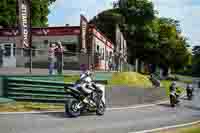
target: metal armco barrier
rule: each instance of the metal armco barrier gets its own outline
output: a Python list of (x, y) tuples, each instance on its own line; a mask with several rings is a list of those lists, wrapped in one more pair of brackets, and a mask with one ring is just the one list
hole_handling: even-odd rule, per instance
[[(18, 101), (27, 101), (34, 102), (53, 103), (65, 103), (70, 98), (69, 94), (68, 96), (64, 90), (64, 86), (69, 85), (71, 85), (63, 82), (54, 81), (38, 80), (33, 80), (29, 78), (28, 79), (15, 77), (11, 77), (7, 76), (9, 77), (4, 77), (4, 97)], [(95, 81), (95, 82), (103, 84), (107, 84), (107, 81)]]
[(8, 98), (21, 101), (43, 102), (55, 103), (56, 102), (61, 103), (65, 102), (67, 98), (69, 98), (65, 92), (64, 91), (64, 86), (65, 84), (61, 82), (49, 81), (35, 80), (16, 78), (9, 78), (9, 77), (4, 79), (4, 84), (5, 90), (4, 95)]

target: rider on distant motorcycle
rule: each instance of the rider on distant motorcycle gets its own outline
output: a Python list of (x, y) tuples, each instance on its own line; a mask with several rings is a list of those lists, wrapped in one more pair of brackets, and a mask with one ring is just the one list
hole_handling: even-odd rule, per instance
[(176, 96), (178, 101), (179, 101), (178, 96), (179, 98), (179, 94), (177, 93), (180, 93), (180, 89), (179, 91), (176, 85), (176, 82), (172, 82), (172, 85), (171, 83), (169, 90), (170, 88), (170, 93), (175, 93)]
[(193, 95), (193, 91), (194, 89), (192, 85), (193, 84), (187, 84), (186, 90), (187, 92), (188, 97), (190, 94), (192, 96)]
[(175, 91), (176, 91), (177, 87), (176, 86), (176, 82), (172, 82), (172, 85), (171, 83), (169, 90), (170, 88), (170, 92)]

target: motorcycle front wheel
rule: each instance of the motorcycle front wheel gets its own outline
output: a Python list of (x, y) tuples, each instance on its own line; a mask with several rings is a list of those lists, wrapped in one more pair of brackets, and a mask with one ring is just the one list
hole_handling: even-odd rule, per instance
[(96, 114), (102, 116), (100, 115), (104, 115), (105, 109), (106, 108), (104, 102), (101, 100), (100, 99), (99, 105), (97, 107)]
[(66, 113), (67, 114), (71, 117), (76, 117), (80, 116), (81, 112), (81, 110), (77, 108), (77, 106), (79, 103), (79, 101), (75, 99), (73, 99), (69, 100), (69, 101), (66, 105), (65, 107)]

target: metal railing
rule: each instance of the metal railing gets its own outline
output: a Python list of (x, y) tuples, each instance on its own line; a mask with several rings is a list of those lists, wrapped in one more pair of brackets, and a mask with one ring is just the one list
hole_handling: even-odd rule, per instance
[[(65, 76), (30, 76), (32, 75), (24, 76), (18, 76), (12, 75), (14, 76), (9, 75), (11, 76), (0, 76), (3, 78), (1, 79), (2, 83), (3, 94), (2, 96), (6, 98), (11, 99), (18, 101), (36, 102), (55, 103), (64, 103), (71, 98), (71, 96), (65, 92), (64, 87), (72, 85), (76, 81), (68, 82), (64, 81), (65, 77), (68, 78), (73, 78), (69, 75)], [(107, 84), (107, 80), (106, 79), (102, 79), (97, 76), (94, 81), (94, 82), (103, 84)]]
[[(29, 50), (31, 49), (17, 48), (13, 48), (13, 50), (6, 49), (4, 54), (2, 57), (3, 59), (1, 65), (0, 73), (3, 74), (9, 73), (16, 74), (20, 73), (22, 74), (27, 73), (27, 74), (31, 72), (34, 74), (48, 74), (49, 65), (48, 54), (48, 48), (34, 49)], [(106, 71), (133, 71), (134, 67), (125, 62), (121, 61), (121, 68), (120, 66), (116, 64), (114, 59), (112, 59), (112, 67), (109, 67), (109, 57), (108, 55), (100, 56), (96, 56), (96, 54), (91, 51), (88, 53), (73, 52), (69, 51), (64, 51), (63, 54), (63, 68), (62, 66), (63, 73), (66, 73), (70, 71), (79, 71), (83, 68), (80, 67), (86, 66), (84, 67), (88, 68), (91, 66), (97, 70)], [(55, 64), (54, 71), (56, 75), (57, 63), (59, 60), (55, 57)], [(100, 66), (101, 64), (101, 68), (97, 68)], [(100, 64), (98, 67), (98, 63)]]

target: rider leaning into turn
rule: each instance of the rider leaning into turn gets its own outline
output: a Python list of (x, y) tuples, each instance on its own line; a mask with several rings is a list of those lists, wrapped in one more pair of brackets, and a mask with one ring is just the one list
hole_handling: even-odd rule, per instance
[(169, 91), (170, 89), (170, 93), (175, 92), (176, 95), (179, 96), (181, 92), (178, 88), (176, 82), (174, 80), (170, 86)]
[(170, 88), (170, 92), (176, 91), (177, 87), (176, 86), (176, 82), (172, 82), (172, 85), (171, 83), (169, 90)]

